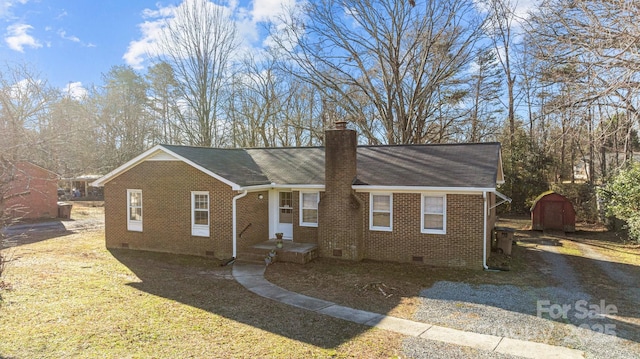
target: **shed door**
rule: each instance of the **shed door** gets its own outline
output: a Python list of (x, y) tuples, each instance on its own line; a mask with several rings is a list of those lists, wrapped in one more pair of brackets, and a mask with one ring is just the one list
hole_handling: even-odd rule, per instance
[(545, 230), (546, 229), (563, 230), (563, 202), (551, 201), (544, 203), (544, 213), (543, 217), (544, 223), (543, 225)]

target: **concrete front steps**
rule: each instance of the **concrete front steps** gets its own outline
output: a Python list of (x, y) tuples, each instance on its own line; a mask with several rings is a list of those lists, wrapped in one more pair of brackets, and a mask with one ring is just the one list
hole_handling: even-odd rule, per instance
[(283, 248), (276, 248), (276, 241), (273, 239), (267, 241), (258, 243), (246, 248), (240, 249), (238, 252), (238, 260), (246, 261), (254, 263), (260, 263), (265, 264), (265, 259), (269, 254), (270, 251), (275, 249), (276, 253), (276, 261), (303, 264), (307, 263), (318, 257), (317, 245), (314, 243), (307, 243), (295, 242), (284, 240), (283, 243)]

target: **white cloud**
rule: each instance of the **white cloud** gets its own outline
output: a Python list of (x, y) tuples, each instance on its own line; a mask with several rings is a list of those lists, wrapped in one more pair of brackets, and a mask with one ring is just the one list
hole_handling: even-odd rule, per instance
[(0, 1), (0, 18), (5, 18), (9, 16), (11, 12), (10, 11), (11, 6), (12, 6), (11, 2), (5, 1)]
[[(224, 9), (230, 13), (235, 22), (241, 45), (240, 53), (257, 53), (261, 50), (254, 47), (256, 43), (261, 47), (269, 43), (273, 39), (265, 38), (261, 26), (273, 24), (277, 27), (282, 24), (280, 20), (288, 9), (296, 7), (296, 0), (256, 0), (249, 2), (248, 7), (239, 6), (238, 0), (229, 0)], [(161, 39), (164, 26), (174, 15), (178, 7), (190, 5), (191, 0), (184, 0), (177, 6), (159, 7), (155, 9), (145, 9), (141, 15), (144, 21), (138, 25), (141, 35), (139, 39), (130, 42), (127, 50), (123, 56), (124, 61), (133, 68), (140, 69), (144, 67), (144, 62), (150, 55), (157, 52), (157, 43)], [(213, 2), (209, 2), (209, 6), (221, 6)]]
[(146, 21), (138, 26), (143, 34), (140, 40), (131, 41), (127, 50), (123, 57), (126, 63), (136, 69), (140, 69), (144, 67), (143, 64), (147, 55), (156, 51), (156, 44), (160, 39), (162, 35), (164, 20), (165, 18), (153, 21)]
[(73, 35), (67, 36), (66, 31), (62, 30), (60, 30), (59, 29), (58, 34), (62, 39), (68, 40), (74, 42), (81, 42), (79, 38), (78, 37)]
[[(0, 0), (0, 19), (4, 19), (11, 18), (13, 15), (11, 8), (15, 5), (16, 1), (8, 0)], [(18, 0), (17, 2), (23, 5), (27, 3), (29, 1), (27, 0)]]
[(277, 22), (279, 18), (286, 9), (290, 9), (295, 6), (296, 2), (295, 0), (253, 0), (253, 8), (251, 11), (252, 18), (255, 23), (262, 22)]
[(55, 18), (56, 20), (60, 20), (68, 16), (68, 14), (66, 10), (61, 10), (63, 11), (59, 13)]
[[(538, 0), (509, 0), (510, 6), (517, 18), (522, 19), (528, 19), (528, 13), (533, 10), (538, 6)], [(488, 12), (488, 3), (478, 0), (474, 0), (476, 7), (482, 12)]]
[(87, 97), (88, 93), (87, 89), (82, 86), (82, 82), (69, 82), (67, 86), (66, 87), (61, 89), (61, 93), (62, 92), (66, 95), (75, 100), (81, 100)]
[(11, 49), (20, 52), (24, 52), (24, 47), (39, 48), (43, 45), (32, 36), (28, 34), (29, 29), (30, 30), (34, 28), (31, 25), (18, 23), (7, 27), (7, 33), (5, 37), (5, 41)]
[(534, 10), (537, 6), (537, 1), (535, 0), (512, 0), (512, 4), (516, 5), (515, 6), (515, 15), (519, 17), (524, 19), (528, 18), (528, 14), (529, 12)]

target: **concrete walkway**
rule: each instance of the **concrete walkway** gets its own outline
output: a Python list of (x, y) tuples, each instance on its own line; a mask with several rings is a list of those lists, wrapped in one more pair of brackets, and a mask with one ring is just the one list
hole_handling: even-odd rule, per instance
[(429, 324), (346, 307), (327, 301), (292, 292), (277, 286), (264, 279), (265, 265), (255, 264), (235, 261), (232, 272), (236, 281), (255, 294), (299, 308), (364, 325), (395, 332), (405, 335), (438, 341), (490, 351), (529, 358), (584, 358), (584, 352), (569, 348), (491, 335), (463, 331)]

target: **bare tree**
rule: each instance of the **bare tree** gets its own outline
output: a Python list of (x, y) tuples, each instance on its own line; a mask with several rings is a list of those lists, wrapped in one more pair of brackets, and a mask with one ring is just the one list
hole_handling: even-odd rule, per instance
[(114, 66), (104, 77), (104, 85), (99, 93), (95, 93), (93, 97), (95, 108), (96, 120), (98, 124), (96, 137), (97, 147), (102, 153), (102, 171), (110, 170), (138, 155), (153, 144), (153, 122), (148, 114), (147, 97), (147, 85), (144, 79), (131, 68), (127, 66)]
[(230, 17), (230, 11), (221, 5), (212, 3), (206, 0), (187, 0), (176, 8), (175, 16), (167, 20), (157, 51), (157, 59), (168, 64), (172, 67), (180, 96), (185, 103), (182, 119), (182, 129), (190, 144), (204, 146), (221, 146), (224, 140), (222, 132), (225, 125), (222, 111), (231, 79), (230, 68), (232, 60), (238, 47), (238, 39), (235, 24)]
[(179, 105), (179, 96), (177, 92), (177, 82), (175, 78), (173, 70), (169, 64), (163, 62), (159, 62), (148, 69), (146, 78), (149, 83), (149, 100), (150, 112), (156, 123), (154, 143), (177, 144), (183, 142), (182, 133), (180, 129), (180, 121), (181, 115)]
[(471, 76), (470, 90), (471, 106), (469, 113), (469, 124), (466, 139), (472, 142), (480, 142), (494, 138), (500, 127), (499, 121), (497, 117), (503, 112), (499, 101), (502, 94), (502, 82), (500, 76), (501, 75), (495, 52), (492, 48), (478, 50), (476, 58), (476, 69)]
[(244, 60), (233, 82), (233, 92), (228, 111), (232, 119), (233, 132), (232, 141), (233, 146), (248, 147), (273, 147), (277, 145), (277, 134), (286, 132), (286, 126), (282, 123), (283, 113), (282, 101), (290, 94), (286, 87), (288, 85), (279, 79), (275, 65), (275, 59), (271, 58), (259, 60), (249, 55)]
[(309, 82), (322, 93), (326, 101), (338, 105), (349, 121), (355, 122), (370, 143), (421, 143), (446, 141), (462, 117), (457, 108), (466, 93), (462, 87), (464, 71), (472, 59), (472, 50), (481, 33), (482, 20), (471, 1), (437, 0), (416, 1), (415, 6), (409, 3), (387, 0), (320, 0), (306, 3), (283, 20), (284, 26), (275, 28), (272, 36), (279, 50), (287, 52), (292, 61), (289, 71), (302, 81)]
[[(56, 93), (48, 86), (46, 81), (40, 78), (36, 71), (24, 64), (6, 64), (0, 71), (0, 229), (20, 219), (12, 213), (18, 208), (7, 208), (9, 200), (19, 195), (12, 191), (13, 182), (16, 172), (15, 163), (21, 160), (39, 158), (40, 152), (47, 149), (51, 138), (47, 136), (48, 122), (48, 114), (50, 102), (56, 100)], [(2, 275), (6, 268), (7, 259), (5, 250), (0, 253), (0, 290), (4, 284), (2, 280)], [(6, 238), (4, 232), (0, 231), (0, 250), (4, 250)]]
[(507, 93), (507, 116), (509, 124), (510, 141), (513, 142), (513, 138), (515, 134), (515, 90), (516, 78), (512, 68), (512, 62), (514, 42), (514, 24), (516, 17), (514, 7), (509, 0), (487, 0), (487, 4), (489, 11), (489, 15), (486, 28), (493, 42), (495, 51), (500, 64), (501, 64), (506, 81)]
[[(616, 0), (594, 1), (546, 0), (541, 2), (539, 9), (531, 15), (529, 31), (533, 39), (530, 43), (534, 45), (535, 56), (543, 63), (543, 71), (537, 76), (543, 80), (554, 84), (547, 87), (556, 94), (566, 87), (571, 93), (567, 96), (554, 96), (553, 111), (571, 111), (582, 114), (591, 131), (607, 128), (594, 122), (594, 116), (599, 116), (596, 121), (611, 123), (610, 119), (616, 117), (615, 123), (623, 123), (623, 128), (627, 129), (622, 148), (626, 160), (630, 159), (634, 141), (632, 129), (639, 125), (640, 58), (640, 52), (637, 45), (640, 40), (640, 26), (637, 19), (640, 15), (640, 4), (632, 1)], [(593, 136), (593, 131), (590, 136), (589, 153), (589, 160), (594, 161), (594, 146), (598, 146), (605, 152), (606, 137)], [(607, 154), (601, 154), (602, 160), (606, 162)], [(601, 163), (601, 168), (605, 169), (606, 163)], [(596, 167), (592, 161), (590, 168)], [(599, 145), (593, 141), (600, 141)]]
[(56, 99), (57, 95), (39, 75), (27, 65), (21, 64), (7, 65), (0, 74), (0, 135), (0, 147), (4, 156), (9, 160), (23, 159), (37, 152), (42, 146), (44, 139), (39, 136), (48, 126), (48, 112), (50, 103)]

